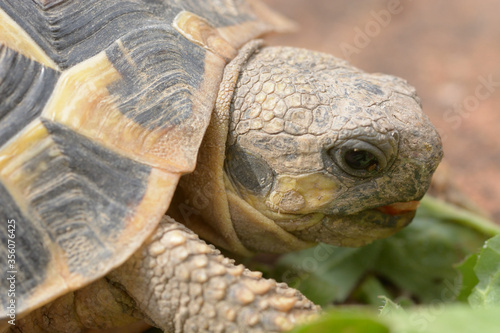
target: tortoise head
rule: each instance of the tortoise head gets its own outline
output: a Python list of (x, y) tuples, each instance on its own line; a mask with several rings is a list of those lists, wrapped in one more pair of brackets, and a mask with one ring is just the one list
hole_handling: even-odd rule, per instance
[(443, 156), (439, 135), (423, 112), (415, 90), (403, 80), (390, 75), (367, 74), (332, 56), (300, 49), (290, 48), (265, 47), (252, 55), (240, 70), (229, 111), (229, 132), (226, 145), (225, 174), (225, 185), (230, 197), (229, 205), (236, 232), (246, 247), (256, 250), (269, 248), (266, 237), (259, 237), (254, 221), (270, 220), (285, 232), (302, 241), (309, 242), (322, 242), (343, 246), (360, 246), (391, 235), (411, 222), (419, 201), (427, 190), (433, 173)]

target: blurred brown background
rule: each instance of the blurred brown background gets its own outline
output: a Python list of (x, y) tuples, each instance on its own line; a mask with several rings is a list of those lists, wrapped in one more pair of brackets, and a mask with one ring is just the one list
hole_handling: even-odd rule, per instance
[(460, 188), (480, 207), (500, 223), (500, 109), (500, 0), (479, 0), (474, 2), (465, 0), (355, 0), (263, 0), (270, 6), (300, 24), (296, 33), (272, 36), (267, 39), (268, 44), (298, 46), (328, 53), (347, 59), (354, 65), (369, 72), (383, 72), (403, 77), (416, 87), (423, 102), (424, 109), (441, 133), (445, 151), (445, 158), (450, 167), (450, 173)]

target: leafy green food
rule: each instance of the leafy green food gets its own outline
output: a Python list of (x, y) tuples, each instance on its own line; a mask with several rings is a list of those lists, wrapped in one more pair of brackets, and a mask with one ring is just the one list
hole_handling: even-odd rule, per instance
[(388, 296), (392, 294), (377, 277), (373, 275), (368, 275), (359, 286), (356, 291), (353, 295), (353, 299), (355, 299), (363, 303), (377, 306), (381, 305), (381, 295), (386, 295)]
[(439, 303), (405, 309), (389, 299), (383, 298), (385, 304), (377, 318), (365, 308), (357, 307), (353, 308), (349, 307), (338, 310), (330, 310), (316, 322), (305, 325), (292, 331), (294, 333), (336, 333), (340, 332), (359, 333), (383, 332), (404, 333), (469, 333), (473, 332), (490, 333), (499, 333), (499, 323), (500, 307), (492, 307), (484, 309), (474, 309), (463, 303), (444, 304)]
[(333, 311), (327, 314), (314, 323), (304, 325), (291, 331), (294, 333), (327, 333), (331, 332), (338, 333), (389, 333), (390, 331), (388, 326), (380, 320), (372, 313), (367, 312), (366, 309), (345, 309), (341, 311)]
[(457, 297), (457, 301), (468, 303), (468, 299), (473, 289), (479, 281), (474, 271), (474, 268), (477, 262), (478, 254), (475, 253), (470, 255), (462, 262), (455, 267), (460, 271), (461, 277), (461, 288)]
[(286, 282), (291, 286), (300, 290), (304, 293), (313, 301), (318, 304), (323, 305), (329, 304), (333, 302), (338, 303), (344, 302), (360, 282), (365, 273), (371, 269), (379, 256), (380, 246), (374, 246), (369, 249), (365, 248), (340, 248), (324, 244), (321, 244), (316, 247), (288, 255), (285, 255), (277, 264), (272, 276), (278, 280)]
[(460, 224), (465, 226), (472, 230), (478, 231), (486, 236), (491, 237), (500, 234), (500, 226), (485, 218), (484, 217), (454, 205), (445, 202), (439, 199), (434, 198), (430, 196), (425, 196), (421, 201), (420, 213), (430, 216), (437, 219), (450, 220), (457, 224)]
[(390, 332), (401, 333), (417, 333), (421, 332), (430, 333), (469, 333), (473, 332), (488, 333), (499, 333), (499, 323), (500, 307), (484, 309), (473, 309), (464, 303), (442, 304), (437, 303), (424, 306), (414, 307), (405, 310), (393, 311), (394, 305), (390, 304), (384, 307), (388, 306), (392, 309), (379, 317), (390, 328)]
[(500, 236), (499, 234), (486, 242), (484, 247), (481, 251), (478, 256), (476, 265), (474, 267), (474, 271), (479, 281), (472, 291), (468, 299), (470, 304), (475, 307), (486, 306), (500, 306)]

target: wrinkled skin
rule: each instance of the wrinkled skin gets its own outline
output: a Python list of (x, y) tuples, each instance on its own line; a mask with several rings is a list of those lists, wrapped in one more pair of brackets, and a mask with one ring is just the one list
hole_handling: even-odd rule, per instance
[[(199, 168), (181, 183), (185, 195), (176, 202), (194, 201), (199, 188), (193, 189), (195, 183), (218, 182), (227, 193), (232, 221), (220, 221), (219, 225), (233, 224), (241, 249), (231, 249), (229, 240), (218, 245), (237, 252), (262, 251), (280, 252), (313, 245), (319, 241), (339, 245), (358, 246), (394, 233), (412, 220), (417, 201), (423, 196), (442, 155), (439, 136), (421, 110), (415, 91), (405, 81), (391, 76), (366, 74), (331, 56), (289, 48), (264, 48), (256, 52), (258, 44), (253, 44), (228, 66), (215, 113), (219, 118), (215, 125), (229, 128), (222, 136), (228, 142), (205, 142), (200, 151)], [(83, 332), (85, 328), (101, 329), (123, 325), (141, 319), (168, 332), (276, 332), (289, 329), (301, 321), (313, 318), (320, 309), (297, 291), (239, 266), (199, 238), (198, 234), (216, 244), (227, 234), (214, 227), (184, 221), (194, 232), (167, 216), (152, 236), (135, 255), (105, 278), (36, 310), (12, 328), (12, 332)], [(219, 146), (228, 156), (208, 166), (205, 148)], [(220, 208), (219, 195), (208, 196), (208, 209)], [(211, 177), (211, 168), (218, 168), (222, 177)], [(264, 237), (259, 237), (257, 226), (265, 226)], [(217, 216), (206, 213), (200, 208), (201, 217)]]

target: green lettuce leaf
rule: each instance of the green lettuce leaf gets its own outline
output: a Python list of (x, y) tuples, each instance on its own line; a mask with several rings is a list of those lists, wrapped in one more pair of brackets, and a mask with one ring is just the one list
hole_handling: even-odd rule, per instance
[(477, 262), (474, 268), (474, 271), (479, 281), (472, 291), (468, 299), (470, 304), (475, 307), (490, 306), (500, 306), (500, 235), (497, 235), (486, 242), (477, 259)]
[(455, 266), (459, 271), (461, 275), (461, 287), (459, 293), (457, 297), (457, 301), (468, 303), (468, 299), (474, 288), (478, 283), (479, 281), (474, 271), (474, 268), (477, 262), (478, 256), (479, 254), (475, 253), (470, 255), (463, 261), (459, 264)]

